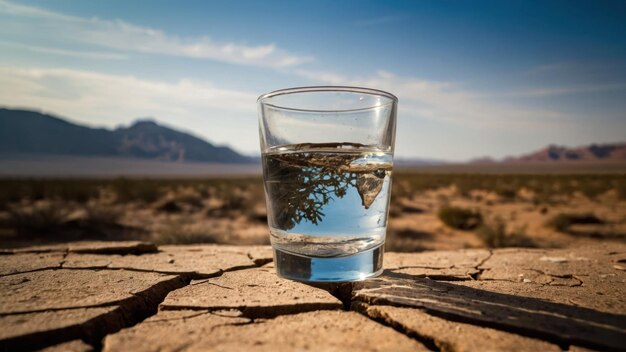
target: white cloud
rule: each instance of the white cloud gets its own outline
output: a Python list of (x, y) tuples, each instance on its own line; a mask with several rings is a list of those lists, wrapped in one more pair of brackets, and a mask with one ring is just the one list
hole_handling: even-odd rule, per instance
[(425, 80), (412, 77), (400, 77), (388, 71), (381, 70), (368, 77), (350, 77), (330, 72), (318, 72), (300, 69), (290, 71), (299, 76), (329, 85), (340, 85), (357, 86), (381, 89), (397, 95), (400, 101), (399, 110), (402, 118), (406, 115), (421, 118), (466, 126), (495, 128), (500, 129), (533, 129), (538, 128), (538, 122), (544, 128), (557, 125), (567, 118), (565, 114), (555, 111), (524, 108), (511, 104), (496, 102), (463, 90), (458, 84)]
[(494, 97), (546, 97), (567, 95), (583, 93), (588, 93), (612, 91), (626, 90), (626, 83), (613, 83), (609, 84), (583, 84), (559, 87), (537, 88), (524, 91), (510, 92), (490, 94), (487, 96)]
[(125, 119), (134, 116), (143, 116), (154, 111), (161, 114), (183, 112), (190, 107), (208, 108), (238, 112), (255, 112), (256, 94), (218, 88), (207, 82), (199, 82), (187, 79), (182, 79), (174, 83), (142, 79), (127, 75), (115, 75), (68, 69), (28, 68), (0, 68), (0, 86), (5, 87), (0, 103), (6, 105), (41, 106), (53, 111), (66, 112), (71, 115), (85, 116), (96, 114), (100, 111), (118, 111), (121, 104), (126, 111)]
[(102, 60), (123, 60), (129, 57), (126, 55), (108, 52), (86, 51), (69, 50), (63, 49), (40, 46), (26, 45), (17, 43), (0, 41), (0, 46), (5, 46), (14, 48), (18, 48), (38, 53), (50, 54), (63, 56)]
[[(26, 68), (0, 67), (0, 86), (3, 92), (0, 96), (0, 106), (29, 108), (40, 107), (46, 111), (84, 123), (108, 127), (124, 124), (137, 117), (151, 116), (183, 129), (187, 129), (212, 141), (231, 144), (237, 142), (236, 146), (248, 152), (258, 150), (258, 134), (256, 128), (256, 94), (248, 92), (223, 89), (206, 82), (184, 79), (173, 82), (148, 80), (126, 75), (115, 75), (68, 69)], [(250, 128), (241, 128), (243, 119)]]
[(160, 30), (136, 25), (119, 20), (104, 20), (96, 18), (85, 18), (67, 15), (35, 7), (16, 4), (0, 0), (0, 14), (11, 15), (2, 21), (28, 21), (29, 32), (36, 33), (52, 40), (64, 40), (70, 43), (81, 43), (126, 51), (214, 60), (238, 64), (277, 68), (292, 67), (311, 61), (311, 57), (293, 54), (272, 44), (252, 46), (243, 44), (216, 41), (206, 36), (200, 37), (186, 38), (170, 35)]

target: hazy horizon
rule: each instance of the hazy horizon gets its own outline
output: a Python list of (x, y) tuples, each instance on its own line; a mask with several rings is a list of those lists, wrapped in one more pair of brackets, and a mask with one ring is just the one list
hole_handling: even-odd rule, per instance
[(626, 115), (626, 4), (619, 2), (490, 2), (473, 3), (451, 2), (334, 2), (297, 3), (238, 1), (168, 3), (164, 1), (137, 3), (118, 1), (97, 3), (68, 0), (53, 2), (30, 0), (18, 2), (0, 0), (0, 106), (41, 111), (84, 125), (111, 128), (149, 117), (169, 127), (190, 133), (218, 145), (226, 145), (245, 155), (258, 155), (256, 99), (260, 94), (285, 87), (315, 85), (355, 85), (387, 90), (400, 97), (396, 155), (400, 158), (418, 158), (459, 161), (487, 156), (496, 158), (527, 153), (552, 144), (571, 146), (625, 141)]
[[(227, 143), (223, 144), (217, 143), (198, 134), (193, 131), (171, 125), (156, 118), (148, 116), (140, 117), (131, 120), (127, 123), (121, 123), (115, 126), (111, 127), (104, 125), (95, 125), (85, 122), (78, 121), (65, 116), (61, 116), (52, 112), (38, 109), (23, 107), (12, 107), (0, 105), (0, 109), (8, 109), (34, 111), (61, 119), (74, 124), (91, 128), (103, 128), (109, 130), (113, 130), (121, 128), (129, 127), (134, 124), (141, 121), (152, 121), (162, 126), (182, 132), (201, 139), (215, 146), (226, 146), (245, 156), (256, 157), (261, 157), (260, 150), (247, 153), (241, 151)], [(401, 156), (395, 158), (400, 161), (420, 161), (436, 163), (442, 162), (447, 163), (463, 163), (483, 159), (502, 160), (508, 157), (516, 157), (522, 155), (531, 153), (555, 144), (553, 143), (548, 145), (538, 146), (534, 149), (523, 152), (517, 155), (508, 155), (498, 158), (488, 155), (476, 156), (462, 160), (452, 160), (440, 158), (435, 158), (424, 156)], [(626, 140), (617, 140), (612, 142), (596, 143), (594, 144), (625, 144)], [(556, 146), (572, 148), (584, 146), (582, 145), (558, 145)]]

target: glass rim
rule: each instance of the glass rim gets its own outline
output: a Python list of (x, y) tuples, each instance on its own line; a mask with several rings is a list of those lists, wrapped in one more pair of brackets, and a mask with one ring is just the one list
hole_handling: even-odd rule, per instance
[[(285, 110), (307, 112), (349, 112), (369, 110), (382, 107), (396, 103), (398, 103), (398, 98), (394, 95), (388, 92), (382, 90), (370, 88), (354, 86), (304, 86), (300, 87), (297, 87), (281, 89), (260, 95), (257, 99), (257, 103), (279, 109)], [(266, 100), (279, 96), (292, 94), (305, 93), (309, 92), (339, 92), (358, 93), (385, 97), (389, 99), (389, 102), (383, 104), (361, 108), (351, 109), (330, 109), (326, 110), (322, 109), (302, 109), (282, 106), (266, 102)]]

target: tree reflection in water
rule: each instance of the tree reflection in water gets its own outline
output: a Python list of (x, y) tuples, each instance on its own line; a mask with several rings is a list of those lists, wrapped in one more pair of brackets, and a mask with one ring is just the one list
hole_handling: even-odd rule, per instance
[(323, 207), (335, 198), (340, 199), (346, 195), (349, 187), (355, 187), (361, 197), (363, 205), (367, 210), (382, 188), (386, 174), (385, 170), (376, 169), (372, 170), (356, 169), (349, 164), (359, 155), (334, 153), (330, 154), (317, 153), (313, 156), (309, 153), (292, 153), (290, 154), (278, 154), (264, 155), (264, 171), (270, 210), (274, 215), (269, 218), (274, 220), (272, 226), (284, 230), (292, 229), (304, 219), (318, 226), (324, 217)]

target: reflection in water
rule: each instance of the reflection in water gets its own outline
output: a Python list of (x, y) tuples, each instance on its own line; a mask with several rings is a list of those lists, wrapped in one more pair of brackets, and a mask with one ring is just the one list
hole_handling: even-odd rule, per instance
[[(329, 202), (343, 199), (346, 195), (349, 188), (354, 187), (357, 191), (361, 199), (361, 206), (368, 210), (383, 187), (390, 165), (381, 163), (367, 164), (355, 162), (363, 159), (364, 153), (347, 153), (298, 152), (298, 153), (264, 154), (264, 174), (268, 196), (271, 226), (284, 230), (290, 230), (305, 220), (315, 225), (319, 225), (325, 217), (324, 208)], [(356, 206), (356, 204), (345, 204), (345, 206)]]

